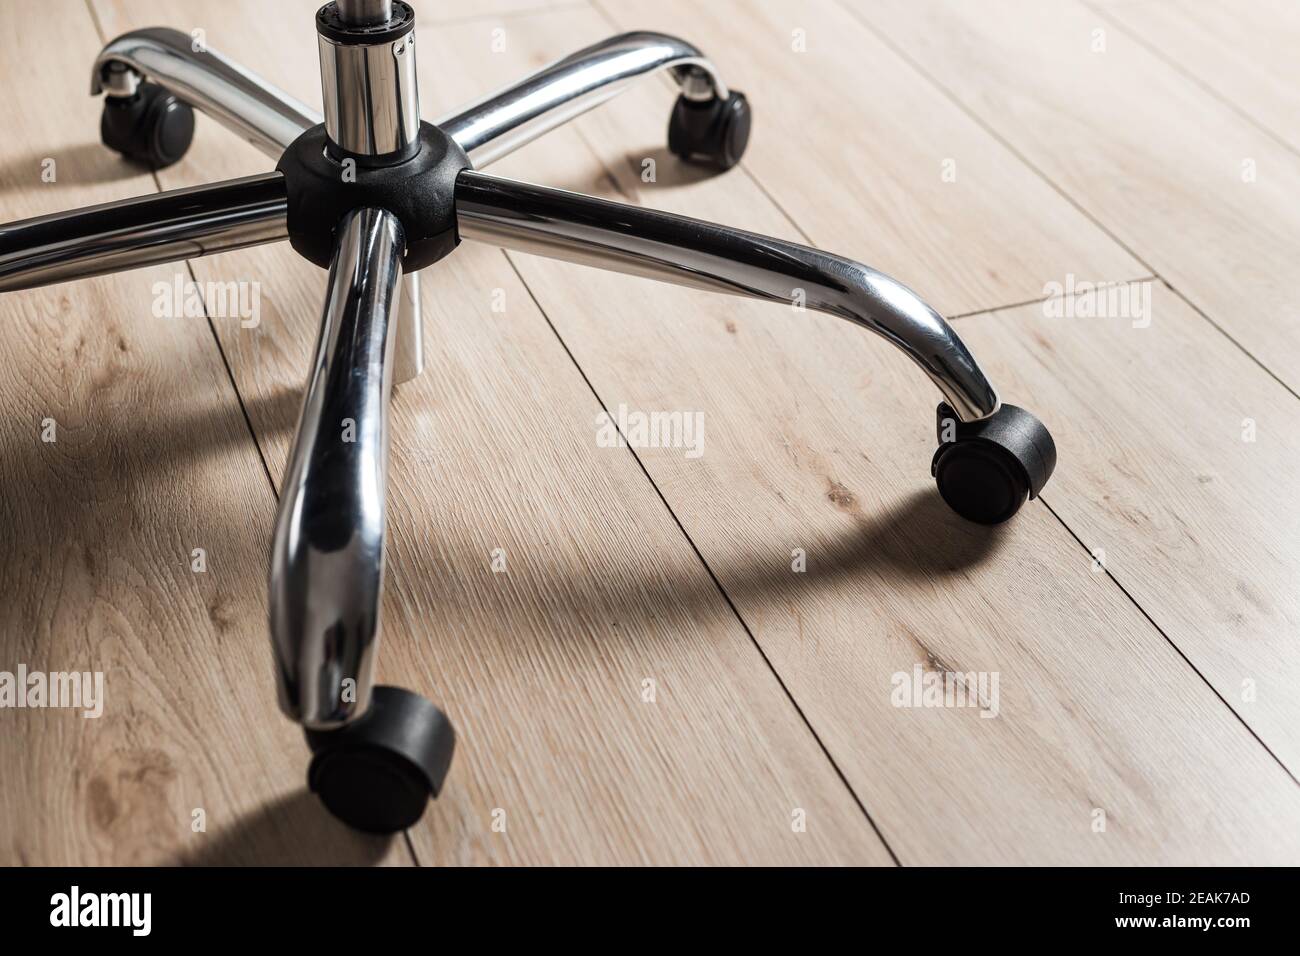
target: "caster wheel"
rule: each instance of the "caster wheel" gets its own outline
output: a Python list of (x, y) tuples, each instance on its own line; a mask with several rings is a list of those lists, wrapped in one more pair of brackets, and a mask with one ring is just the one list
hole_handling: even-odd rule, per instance
[(391, 834), (412, 826), (420, 819), (430, 799), (438, 795), (453, 755), (455, 734), (447, 717), (431, 703), (415, 693), (396, 687), (378, 686), (373, 689), (371, 708), (361, 717), (337, 730), (307, 731), (307, 741), (314, 754), (308, 773), (308, 784), (332, 815), (355, 829), (378, 834)]
[(191, 107), (157, 84), (142, 82), (134, 94), (127, 96), (105, 96), (101, 123), (101, 139), (104, 144), (127, 157), (159, 169), (177, 162), (190, 146), (194, 131), (194, 115)]
[(932, 471), (943, 499), (953, 510), (967, 520), (986, 525), (998, 524), (1012, 517), (1028, 499), (1036, 497), (1051, 476), (1056, 462), (1056, 449), (1050, 433), (1040, 421), (1022, 408), (1004, 404), (988, 419), (962, 424), (947, 403), (940, 403), (937, 415), (940, 444), (932, 461)]
[(703, 102), (693, 101), (679, 95), (671, 116), (668, 134), (668, 145), (671, 152), (684, 160), (709, 162), (724, 170), (730, 168), (741, 160), (749, 139), (752, 114), (744, 93), (733, 91), (725, 100), (716, 98)]

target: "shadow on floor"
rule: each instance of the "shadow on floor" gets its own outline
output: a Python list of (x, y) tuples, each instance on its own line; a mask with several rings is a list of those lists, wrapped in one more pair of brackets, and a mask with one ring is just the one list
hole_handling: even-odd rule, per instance
[(314, 794), (305, 788), (262, 807), (216, 833), (192, 835), (198, 848), (191, 852), (183, 852), (167, 862), (169, 866), (371, 866), (383, 861), (396, 844), (404, 861), (408, 855), (401, 843), (402, 836), (384, 837), (360, 833), (347, 827), (329, 815)]
[[(740, 547), (719, 548), (715, 543), (703, 542), (688, 510), (677, 514), (703, 551), (709, 568), (745, 621), (761, 620), (766, 612), (818, 600), (818, 594), (854, 587), (877, 591), (941, 582), (993, 559), (1008, 539), (1006, 526), (987, 527), (970, 524), (953, 514), (932, 487), (911, 494), (880, 514), (854, 509), (852, 526), (839, 523), (835, 532), (817, 531), (815, 539), (797, 543), (807, 551), (807, 572), (794, 573), (790, 551), (753, 553)], [(688, 613), (716, 612), (719, 593), (712, 576), (692, 561), (663, 571), (666, 578), (656, 585), (635, 575), (609, 573), (593, 588), (588, 567), (556, 563), (532, 566), (536, 586), (579, 612), (589, 612), (598, 619), (617, 606), (622, 626), (605, 639), (635, 635), (638, 620), (654, 626), (659, 602), (647, 598), (647, 590), (659, 591)], [(440, 543), (437, 547), (399, 545), (400, 555), (389, 559), (402, 577), (420, 580), (430, 606), (453, 609), (467, 601), (463, 568), (447, 565), (446, 555), (474, 553), (478, 544), (472, 531), (460, 522), (431, 517)], [(500, 632), (526, 631), (535, 626), (526, 609), (517, 602), (502, 601), (492, 607)], [(412, 542), (425, 542), (430, 529), (405, 529)]]
[[(124, 158), (96, 140), (59, 148), (39, 149), (21, 157), (9, 158), (0, 171), (0, 198), (9, 193), (43, 188), (56, 189), (61, 182), (80, 184), (105, 183), (143, 177), (150, 172), (150, 167)], [(156, 194), (157, 188), (151, 179), (141, 178), (141, 195)], [(51, 171), (56, 178), (48, 183), (45, 178), (49, 160), (55, 161)], [(18, 217), (4, 215), (0, 221)]]

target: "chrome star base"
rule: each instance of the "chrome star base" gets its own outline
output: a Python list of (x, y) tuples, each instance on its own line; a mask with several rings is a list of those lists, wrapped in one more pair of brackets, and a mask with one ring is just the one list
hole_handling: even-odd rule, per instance
[(211, 50), (195, 51), (188, 35), (165, 27), (133, 31), (108, 43), (92, 66), (91, 91), (106, 96), (101, 138), (116, 151), (159, 167), (178, 160), (190, 144), (196, 108), (263, 150), (279, 166), (265, 175), (168, 192), (0, 226), (0, 293), (289, 239), (301, 254), (330, 270), (320, 329), (280, 502), (270, 562), (270, 625), (282, 712), (304, 726), (313, 755), (310, 784), (334, 814), (365, 831), (393, 832), (414, 822), (444, 782), (455, 742), (450, 723), (432, 704), (407, 691), (372, 686), (383, 582), (389, 406), (393, 383), (419, 376), (423, 367), (419, 286), (414, 274), (469, 240), (722, 293), (790, 303), (839, 316), (879, 336), (906, 354), (939, 390), (939, 447), (932, 469), (945, 501), (967, 519), (990, 524), (1008, 518), (1050, 478), (1057, 454), (1045, 427), (1022, 408), (1000, 405), (997, 393), (951, 326), (905, 285), (862, 264), (812, 248), (720, 225), (488, 175), (482, 168), (654, 73), (666, 71), (681, 88), (667, 130), (669, 147), (678, 158), (726, 169), (739, 161), (748, 143), (751, 114), (745, 95), (729, 88), (703, 53), (683, 40), (656, 33), (627, 33), (574, 53), (513, 85), (429, 124), (421, 119), (417, 92), (415, 12), (402, 0), (335, 0), (315, 15), (325, 113), (320, 115)]

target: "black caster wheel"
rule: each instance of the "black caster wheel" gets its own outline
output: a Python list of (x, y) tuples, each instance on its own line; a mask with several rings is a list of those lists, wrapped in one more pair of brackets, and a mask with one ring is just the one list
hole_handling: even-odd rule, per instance
[(157, 84), (142, 82), (132, 96), (105, 96), (101, 123), (101, 139), (104, 144), (127, 157), (159, 169), (177, 162), (191, 145), (194, 131), (194, 115), (191, 107)]
[(932, 461), (932, 471), (943, 499), (955, 512), (968, 520), (987, 525), (998, 524), (1012, 517), (1028, 499), (1036, 497), (1051, 476), (1056, 463), (1056, 449), (1050, 433), (1040, 421), (1022, 408), (1004, 404), (988, 419), (962, 424), (947, 403), (940, 403), (937, 414), (940, 445)]
[(671, 116), (668, 134), (668, 144), (670, 152), (685, 160), (712, 163), (725, 171), (740, 161), (748, 142), (751, 128), (751, 111), (744, 93), (734, 91), (725, 99), (714, 98), (703, 102), (689, 100), (684, 96), (679, 96)]
[(308, 784), (332, 815), (354, 828), (371, 833), (391, 834), (410, 827), (420, 819), (430, 799), (438, 795), (452, 759), (455, 739), (453, 728), (446, 716), (428, 700), (410, 691), (390, 686), (375, 686), (370, 708), (365, 715), (337, 730), (306, 732), (307, 740), (314, 754), (308, 773)]

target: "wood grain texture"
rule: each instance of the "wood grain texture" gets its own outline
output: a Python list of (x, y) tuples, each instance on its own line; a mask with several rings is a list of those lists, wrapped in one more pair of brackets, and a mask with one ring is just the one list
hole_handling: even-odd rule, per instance
[[(265, 559), (274, 500), (205, 319), (154, 317), (152, 285), (172, 280), (171, 266), (1, 296), (0, 448), (0, 670), (103, 672), (105, 701), (99, 719), (60, 709), (0, 709), (0, 864), (411, 862), (407, 847), (340, 831), (302, 785), (300, 735), (283, 721), (272, 720), (274, 692), (265, 639)], [(17, 28), (0, 32), (0, 76), (15, 93), (0, 103), (0, 222), (155, 191), (153, 178), (113, 156), (98, 143), (99, 102), (86, 95), (84, 70), (102, 45), (82, 0), (58, 0)], [(192, 572), (192, 549), (206, 550), (207, 572)], [(56, 441), (42, 442), (42, 422), (54, 420)], [(206, 832), (192, 830), (195, 808), (206, 814)], [(41, 181), (46, 158), (54, 160), (55, 182)]]
[[(984, 21), (956, 16), (949, 7), (899, 4), (882, 21), (886, 30), (918, 54), (943, 65), (966, 63), (959, 95), (1018, 143), (1084, 207), (1093, 207), (1120, 236), (1134, 231), (1133, 242), (1174, 286), (1251, 351), (1248, 358), (1221, 336), (1182, 330), (1196, 325), (1174, 297), (1162, 295), (1154, 302), (1151, 329), (1133, 328), (1134, 322), (1068, 321), (1040, 328), (1034, 341), (1056, 348), (1035, 362), (1066, 362), (1042, 384), (1061, 399), (1063, 384), (1075, 398), (1075, 413), (1063, 419), (1086, 443), (1087, 478), (1047, 497), (1090, 546), (1104, 548), (1119, 580), (1292, 769), (1300, 773), (1300, 704), (1289, 690), (1297, 677), (1295, 650), (1300, 618), (1298, 535), (1300, 512), (1282, 489), (1292, 483), (1300, 448), (1288, 423), (1297, 413), (1297, 398), (1259, 374), (1257, 362), (1283, 372), (1300, 311), (1293, 264), (1300, 249), (1299, 207), (1276, 193), (1288, 178), (1300, 187), (1300, 160), (1158, 61), (1119, 30), (1110, 30), (1104, 54), (1077, 53), (1078, 31), (1094, 14), (1066, 3), (1055, 18), (999, 4), (1000, 15), (1017, 26), (979, 43), (969, 39)], [(1120, 94), (1120, 83), (1145, 92), (1125, 100), (1150, 124), (1105, 124), (1106, 136), (1083, 137), (1068, 159), (1055, 146), (1048, 119)], [(1026, 107), (1019, 71), (1027, 61), (1054, 56), (1075, 72), (1068, 91), (1056, 72), (1034, 87), (1034, 106)], [(1235, 148), (1245, 155), (1249, 146), (1267, 147), (1274, 158), (1256, 183), (1234, 182), (1223, 163)], [(1081, 336), (1069, 352), (1061, 352), (1056, 341), (1082, 326), (1097, 330), (1095, 343)], [(968, 59), (983, 49), (998, 61), (986, 71)], [(1206, 187), (1164, 206), (1195, 177)], [(1194, 146), (1221, 119), (1216, 145)], [(1260, 700), (1243, 702), (1244, 681), (1254, 681)], [(1193, 99), (1202, 104), (1194, 121), (1183, 112)], [(1119, 350), (1118, 327), (1127, 327), (1126, 349)], [(1039, 115), (1032, 133), (1022, 124)], [(1259, 440), (1242, 440), (1253, 427)], [(1187, 101), (1175, 110), (1173, 95)]]
[[(928, 478), (935, 393), (907, 361), (878, 340), (836, 320), (511, 254), (527, 284), (609, 408), (701, 411), (708, 425), (705, 453), (692, 461), (676, 449), (639, 449), (638, 455), (902, 862), (1209, 862), (1300, 859), (1300, 789), (1113, 582), (1091, 570), (1090, 557), (1042, 504), (1032, 504), (1011, 526), (990, 532), (965, 525), (938, 505)], [(642, 181), (644, 147), (673, 102), (668, 85), (649, 83), (493, 168), (503, 173), (796, 238), (794, 228), (749, 176), (706, 177), (661, 158), (655, 184)], [(898, 709), (891, 703), (891, 679), (918, 666), (929, 669), (1000, 674), (1001, 716), (988, 721), (971, 710)], [(601, 22), (570, 12), (530, 24), (529, 40), (553, 53), (601, 32)], [(650, 27), (690, 35), (689, 10), (676, 22), (659, 9), (615, 22), (617, 28)], [(1058, 413), (1034, 385), (1011, 378), (1006, 397), (1033, 405), (1056, 428)], [(1061, 476), (1087, 467), (1072, 444), (1062, 448)], [(807, 574), (790, 573), (793, 550), (807, 551)], [(1002, 357), (986, 348), (979, 353), (998, 378)], [(1098, 808), (1110, 818), (1105, 835), (1090, 828)], [(804, 95), (821, 87), (811, 60)], [(728, 21), (744, 29), (738, 4)]]
[(1107, 19), (1128, 29), (1138, 40), (1295, 150), (1300, 153), (1300, 66), (1294, 53), (1300, 48), (1300, 6), (1290, 0), (1242, 0), (1229, 4), (1207, 0), (1167, 0), (1156, 3), (1149, 2), (1093, 7), (1109, 13)]
[(1294, 485), (1300, 440), (1293, 425), (1299, 403), (1174, 294), (1158, 284), (1153, 298), (1150, 327), (1136, 327), (1130, 318), (1052, 318), (1036, 307), (997, 314), (996, 321), (962, 324), (971, 346), (996, 359), (999, 381), (1015, 394), (1030, 394), (1053, 411), (1057, 440), (1071, 450), (1072, 466), (1061, 470), (1045, 494), (1046, 500), (1224, 698), (1294, 772), (1300, 768), (1300, 704), (1291, 690), (1300, 682), (1300, 661), (1295, 653), (1300, 627), (1300, 501), (1281, 490)]
[[(1048, 4), (1022, 0), (995, 0), (980, 4), (949, 4), (931, 0), (845, 0), (927, 70), (943, 89), (1005, 140), (1164, 279), (1204, 312), (1294, 391), (1300, 390), (1300, 291), (1293, 268), (1300, 249), (1300, 157), (1118, 28), (1109, 29), (1099, 13), (1071, 0)], [(1094, 53), (1100, 29), (1105, 48)]]
[[(596, 401), (501, 252), (469, 246), (423, 277), (428, 365), (423, 377), (400, 388), (394, 402), (387, 586), (380, 679), (418, 689), (445, 708), (458, 729), (458, 756), (445, 792), (410, 836), (422, 863), (889, 863), (889, 855), (627, 450), (596, 448)], [(252, 335), (230, 319), (216, 324), (273, 475), (281, 474), (319, 312), (324, 276), (281, 245), (195, 262), (199, 278), (249, 278), (266, 288), (262, 324)], [(208, 42), (312, 103), (314, 51), (310, 3), (285, 4), (279, 28), (256, 33), (243, 27), (263, 4), (214, 2), (190, 6), (189, 19), (209, 25)], [(162, 176), (174, 186), (266, 168), (239, 143), (213, 150), (198, 142), (185, 162)], [(451, 65), (468, 50), (490, 51), (491, 24), (478, 20), (421, 33), (421, 63)], [(152, 21), (168, 23), (170, 3), (132, 3), (98, 8), (110, 34)], [(421, 71), (423, 112), (433, 116), (470, 94), (428, 67)], [(506, 574), (490, 569), (495, 548), (506, 557)], [(806, 833), (791, 827), (796, 809), (807, 814)], [(268, 696), (265, 720), (279, 721)], [(654, 702), (642, 698), (653, 681)]]

